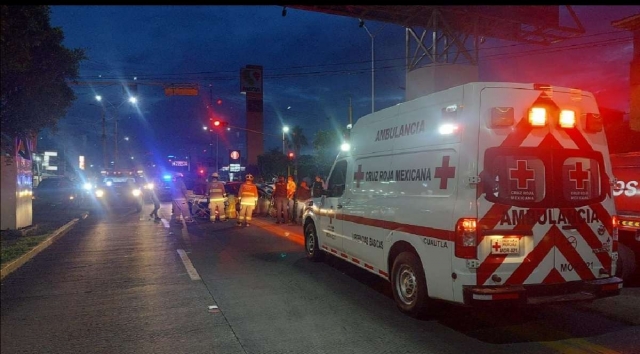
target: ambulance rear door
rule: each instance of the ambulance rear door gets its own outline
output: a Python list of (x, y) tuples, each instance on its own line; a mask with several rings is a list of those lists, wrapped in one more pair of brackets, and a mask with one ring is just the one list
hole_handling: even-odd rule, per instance
[[(590, 280), (607, 275), (611, 268), (611, 218), (613, 207), (608, 191), (610, 165), (603, 152), (603, 136), (584, 132), (586, 113), (598, 113), (592, 96), (566, 91), (552, 91), (548, 88), (537, 90), (534, 85), (529, 87), (485, 87), (481, 94), (480, 116), (484, 123), (481, 127), (478, 158), (481, 182), (478, 195), (478, 254), (477, 285), (513, 285), (562, 283), (575, 280)], [(561, 110), (574, 110), (575, 126), (561, 126), (559, 120)], [(533, 107), (545, 110), (545, 120), (532, 125), (529, 113)]]

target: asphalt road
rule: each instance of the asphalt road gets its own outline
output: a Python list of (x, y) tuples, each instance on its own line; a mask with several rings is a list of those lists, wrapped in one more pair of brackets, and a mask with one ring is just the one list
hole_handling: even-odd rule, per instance
[(293, 234), (301, 227), (290, 226), (292, 235), (277, 235), (258, 226), (260, 219), (247, 228), (238, 228), (233, 221), (217, 224), (202, 222), (188, 223), (185, 227), (168, 225), (170, 206), (164, 203), (161, 209), (162, 223), (148, 220), (149, 206), (140, 214), (124, 211), (110, 215), (90, 215), (66, 235), (4, 280), (1, 287), (1, 353), (404, 353), (640, 353), (640, 328), (576, 306), (556, 306), (537, 308), (524, 312), (487, 310), (477, 311), (441, 304), (433, 316), (419, 320), (405, 316), (396, 309), (386, 282), (336, 258), (313, 264), (305, 259), (301, 240)]

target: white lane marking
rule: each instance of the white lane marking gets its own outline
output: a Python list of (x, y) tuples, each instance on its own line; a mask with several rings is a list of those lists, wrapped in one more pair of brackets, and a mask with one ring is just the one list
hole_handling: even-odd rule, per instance
[(182, 249), (178, 249), (177, 251), (180, 256), (183, 263), (188, 273), (192, 280), (199, 280), (201, 279), (197, 271), (192, 264), (188, 256), (184, 250)]

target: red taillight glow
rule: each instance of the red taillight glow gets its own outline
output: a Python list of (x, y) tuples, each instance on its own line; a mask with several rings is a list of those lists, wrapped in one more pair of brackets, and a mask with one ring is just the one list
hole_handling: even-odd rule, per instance
[(613, 232), (612, 239), (612, 252), (617, 252), (618, 250), (618, 245), (619, 241), (618, 232), (619, 221), (618, 217), (615, 215), (613, 216), (612, 217), (612, 234)]
[(477, 258), (477, 220), (472, 218), (462, 218), (457, 221), (455, 235), (455, 256), (460, 258), (469, 259), (473, 259)]
[(575, 111), (569, 110), (562, 110), (560, 113), (559, 119), (559, 123), (560, 127), (565, 128), (574, 128), (576, 124), (576, 116)]
[(532, 107), (529, 111), (529, 117), (528, 115), (529, 123), (533, 126), (545, 126), (547, 121), (547, 112), (545, 108), (543, 107)]

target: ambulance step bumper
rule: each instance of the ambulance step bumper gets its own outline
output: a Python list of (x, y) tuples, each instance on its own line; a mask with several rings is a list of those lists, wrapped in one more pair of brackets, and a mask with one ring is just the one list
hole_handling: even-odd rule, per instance
[(622, 279), (615, 277), (586, 281), (570, 282), (559, 284), (547, 284), (515, 286), (468, 286), (463, 289), (464, 299), (465, 305), (479, 306), (487, 304), (504, 303), (515, 303), (521, 305), (536, 305), (552, 303), (564, 302), (587, 301), (605, 297), (619, 295), (622, 285)]

